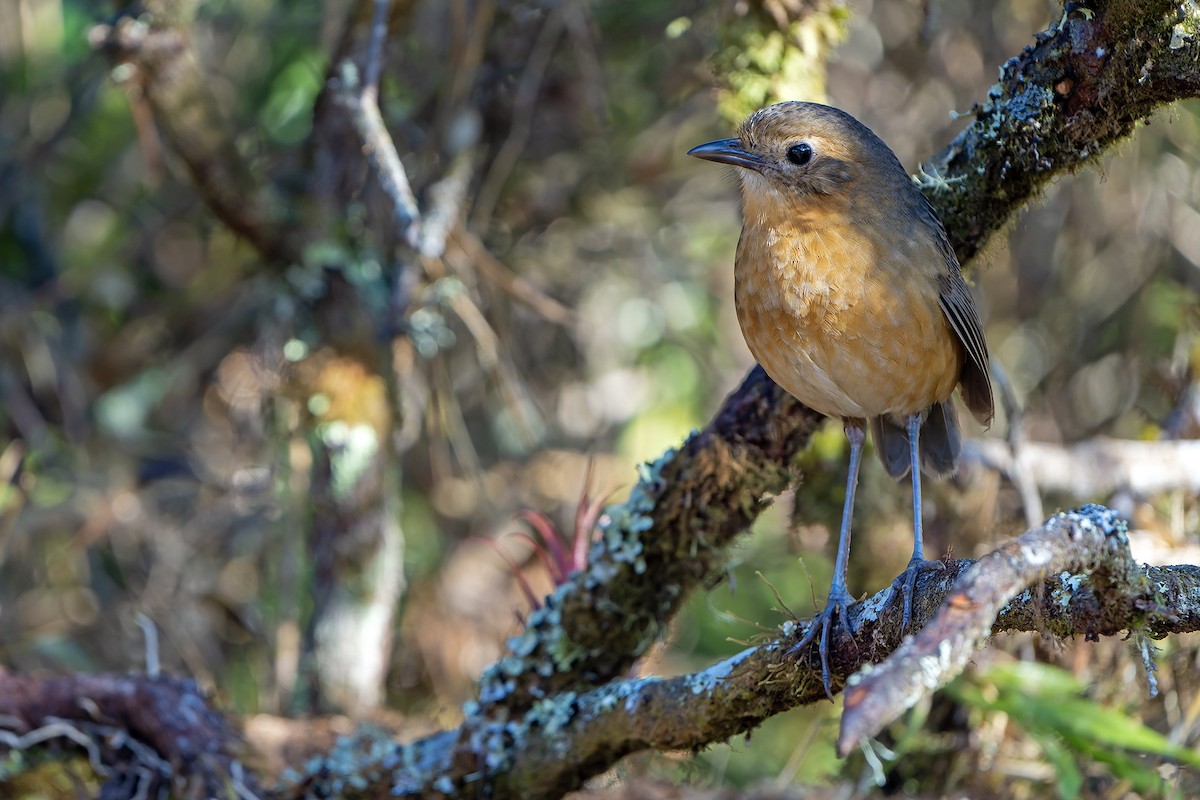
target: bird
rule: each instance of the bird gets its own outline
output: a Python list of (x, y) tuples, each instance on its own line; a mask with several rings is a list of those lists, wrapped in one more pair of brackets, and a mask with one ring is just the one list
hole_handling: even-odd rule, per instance
[(851, 455), (833, 576), (827, 602), (790, 653), (807, 647), (819, 630), (818, 648), (824, 689), (832, 701), (829, 655), (830, 629), (834, 623), (854, 641), (847, 610), (854, 601), (846, 582), (855, 492), (868, 428), (886, 472), (898, 481), (911, 474), (914, 552), (900, 581), (903, 598), (902, 632), (910, 624), (912, 591), (924, 561), (920, 473), (941, 477), (954, 472), (961, 450), (961, 434), (952, 396), (956, 389), (973, 417), (986, 427), (995, 415), (988, 349), (976, 305), (939, 216), (890, 148), (866, 126), (841, 109), (812, 102), (786, 101), (755, 111), (738, 127), (736, 136), (700, 144), (687, 155), (736, 168), (741, 193), (743, 225), (735, 256), (734, 299), (740, 327), (751, 354), (774, 381), (803, 404), (843, 423)]

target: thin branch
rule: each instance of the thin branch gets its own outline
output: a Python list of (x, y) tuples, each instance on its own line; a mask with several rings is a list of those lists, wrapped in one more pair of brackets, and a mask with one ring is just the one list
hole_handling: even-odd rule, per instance
[(380, 82), (383, 66), (383, 53), (388, 31), (389, 10), (390, 0), (374, 0), (374, 13), (371, 26), (364, 72), (363, 95), (369, 97), (377, 106)]
[[(1033, 527), (1044, 517), (1042, 500), (1036, 482), (1024, 465), (1025, 450), (1024, 413), (1017, 399), (1015, 391), (1007, 372), (998, 361), (992, 361), (991, 371), (1006, 419), (1006, 441), (1012, 468), (1003, 471), (1017, 489), (1025, 515), (1027, 526)], [(963, 461), (970, 461), (969, 456)]]
[(531, 281), (511, 270), (487, 249), (477, 236), (462, 226), (452, 230), (451, 243), (456, 246), (447, 251), (447, 260), (450, 266), (460, 273), (468, 266), (462, 262), (467, 258), (483, 277), (489, 280), (517, 301), (527, 306), (547, 320), (560, 325), (568, 325), (574, 323), (576, 315), (573, 310), (546, 294)]
[(560, 4), (550, 11), (533, 44), (513, 102), (512, 125), (509, 134), (495, 156), (477, 195), (471, 221), (471, 229), (485, 231), (504, 184), (524, 149), (531, 131), (536, 102), (544, 75), (564, 27), (563, 10)]
[(364, 153), (377, 176), (381, 187), (391, 202), (394, 220), (399, 238), (409, 246), (415, 248), (419, 240), (421, 216), (406, 173), (395, 146), (380, 113), (376, 92), (366, 85), (360, 84), (358, 67), (348, 58), (340, 66), (334, 89), (335, 99), (350, 111), (354, 127), (362, 140)]

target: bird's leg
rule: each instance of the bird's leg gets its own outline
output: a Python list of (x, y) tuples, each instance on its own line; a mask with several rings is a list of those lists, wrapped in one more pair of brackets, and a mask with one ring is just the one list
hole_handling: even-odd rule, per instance
[(847, 590), (846, 576), (851, 537), (851, 524), (861, 456), (866, 436), (865, 431), (859, 421), (846, 421), (845, 429), (850, 445), (850, 462), (848, 472), (847, 485), (831, 588), (824, 609), (813, 618), (805, 635), (788, 653), (794, 653), (806, 647), (820, 630), (820, 637), (818, 647), (821, 664), (823, 687), (832, 702), (831, 677), (828, 659), (830, 629), (835, 617), (848, 638), (853, 642), (853, 628), (847, 614), (848, 607), (855, 601)]
[(919, 450), (919, 436), (922, 419), (920, 413), (909, 415), (907, 422), (907, 431), (909, 439), (913, 513), (914, 517), (913, 532), (914, 545), (913, 554), (905, 571), (900, 577), (902, 581), (903, 611), (901, 633), (903, 635), (911, 621), (911, 609), (916, 580), (925, 562), (923, 547), (921, 477)]
[(919, 434), (922, 420), (919, 414), (912, 414), (907, 421), (907, 430), (910, 449), (910, 457), (912, 496), (912, 503), (914, 519), (914, 550), (910, 563), (924, 561), (923, 548), (921, 478), (919, 455)]

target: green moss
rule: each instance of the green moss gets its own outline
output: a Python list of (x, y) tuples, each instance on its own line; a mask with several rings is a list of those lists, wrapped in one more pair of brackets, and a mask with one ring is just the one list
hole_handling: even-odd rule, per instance
[(846, 37), (850, 12), (843, 6), (835, 5), (830, 8), (812, 12), (782, 28), (775, 19), (748, 13), (725, 27), (722, 44), (712, 60), (714, 72), (724, 84), (719, 95), (718, 107), (723, 119), (735, 125), (755, 110), (782, 100), (795, 99), (821, 100), (825, 98), (826, 66), (829, 51)]

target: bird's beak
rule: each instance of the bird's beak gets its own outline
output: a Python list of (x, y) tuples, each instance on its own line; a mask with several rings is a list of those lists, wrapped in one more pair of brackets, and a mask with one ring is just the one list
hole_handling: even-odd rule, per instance
[(745, 149), (741, 139), (735, 138), (729, 138), (710, 142), (697, 146), (688, 151), (687, 155), (711, 161), (759, 171), (763, 165), (761, 157)]

